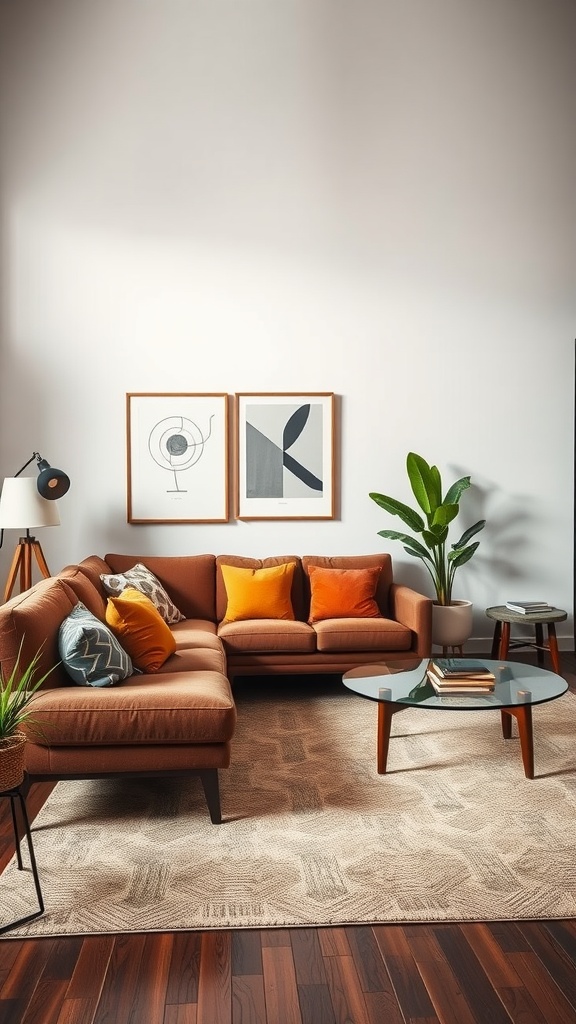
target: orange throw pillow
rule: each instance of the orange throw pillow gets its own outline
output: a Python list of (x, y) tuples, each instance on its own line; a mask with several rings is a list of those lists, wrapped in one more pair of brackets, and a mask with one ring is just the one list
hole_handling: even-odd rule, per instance
[(350, 617), (360, 618), (369, 617), (381, 617), (381, 613), (375, 599), (376, 590), (381, 570), (380, 566), (357, 569), (334, 569), (312, 565), (308, 567), (311, 591), (310, 613), (308, 621), (312, 623), (324, 619)]
[(121, 641), (123, 647), (129, 654), (135, 666), (146, 673), (156, 673), (167, 659), (176, 649), (176, 642), (170, 629), (150, 599), (144, 594), (134, 588), (128, 587), (117, 596), (108, 598), (106, 613), (106, 621), (112, 631)]
[(259, 569), (246, 568), (220, 564), (227, 596), (226, 621), (265, 618), (294, 620), (294, 614), (291, 602), (291, 589), (295, 566), (294, 561)]

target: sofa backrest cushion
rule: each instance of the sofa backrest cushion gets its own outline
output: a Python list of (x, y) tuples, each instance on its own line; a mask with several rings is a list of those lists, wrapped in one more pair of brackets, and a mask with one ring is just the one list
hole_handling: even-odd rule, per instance
[(76, 599), (86, 606), (92, 614), (103, 621), (105, 617), (106, 598), (101, 585), (96, 586), (88, 575), (82, 571), (80, 566), (72, 565), (66, 567), (58, 573), (58, 577), (65, 587), (73, 594)]
[(74, 567), (80, 570), (85, 575), (86, 575), (96, 589), (102, 594), (105, 603), (106, 597), (104, 589), (101, 582), (100, 575), (112, 572), (111, 568), (107, 562), (98, 555), (90, 555), (85, 558)]
[(307, 621), (307, 606), (304, 600), (304, 585), (301, 561), (300, 557), (295, 555), (284, 555), (260, 559), (236, 555), (219, 555), (216, 559), (216, 612), (219, 623), (225, 619), (228, 599), (221, 568), (222, 564), (243, 568), (255, 569), (268, 568), (292, 562), (296, 563), (292, 580), (291, 595), (292, 608), (296, 620)]
[(20, 644), (22, 640), (21, 667), (29, 664), (35, 654), (40, 650), (36, 679), (52, 669), (42, 688), (51, 688), (63, 685), (70, 685), (70, 680), (60, 662), (58, 647), (59, 626), (76, 604), (77, 599), (56, 576), (40, 581), (28, 590), (0, 606), (0, 667), (3, 677), (7, 678), (16, 664)]
[(335, 556), (306, 555), (302, 557), (302, 564), (304, 573), (305, 596), (308, 606), (310, 601), (310, 589), (309, 568), (312, 564), (324, 568), (343, 569), (360, 569), (378, 565), (381, 569), (375, 595), (376, 601), (381, 614), (386, 617), (389, 615), (389, 599), (390, 587), (393, 582), (392, 560), (390, 554), (384, 552), (370, 555)]
[(106, 554), (105, 560), (112, 573), (124, 573), (139, 563), (145, 564), (160, 581), (177, 607), (186, 618), (216, 621), (215, 556), (211, 554), (176, 556), (161, 556)]

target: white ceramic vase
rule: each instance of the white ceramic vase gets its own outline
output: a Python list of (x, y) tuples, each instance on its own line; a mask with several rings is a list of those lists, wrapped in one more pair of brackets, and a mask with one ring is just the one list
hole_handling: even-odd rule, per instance
[(460, 601), (453, 601), (451, 605), (444, 606), (433, 602), (432, 625), (432, 643), (444, 647), (459, 647), (471, 636), (473, 625), (473, 607), (472, 602), (464, 600)]

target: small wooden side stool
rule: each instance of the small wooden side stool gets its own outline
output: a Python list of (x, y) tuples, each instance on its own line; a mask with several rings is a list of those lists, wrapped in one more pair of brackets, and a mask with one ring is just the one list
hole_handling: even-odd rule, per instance
[[(555, 627), (555, 623), (567, 620), (567, 612), (557, 608), (551, 608), (541, 612), (529, 613), (518, 613), (504, 606), (494, 606), (486, 609), (486, 615), (495, 621), (491, 658), (506, 660), (509, 651), (515, 648), (530, 647), (537, 650), (538, 665), (544, 667), (544, 651), (549, 653), (554, 671), (561, 676), (560, 660)], [(517, 638), (510, 640), (510, 624), (534, 625), (535, 640)], [(547, 626), (547, 642), (544, 640), (543, 626)]]

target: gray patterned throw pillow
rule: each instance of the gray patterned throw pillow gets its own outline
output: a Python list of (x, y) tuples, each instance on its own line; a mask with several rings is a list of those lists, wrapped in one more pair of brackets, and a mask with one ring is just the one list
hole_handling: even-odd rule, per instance
[(101, 575), (100, 578), (107, 593), (113, 596), (117, 596), (128, 587), (133, 587), (146, 595), (152, 602), (166, 623), (170, 625), (185, 620), (184, 616), (175, 605), (159, 580), (144, 564), (138, 563), (122, 574)]
[(101, 687), (110, 686), (130, 676), (134, 672), (131, 660), (107, 625), (91, 613), (80, 601), (64, 620), (59, 629), (58, 644), (60, 657), (66, 671), (73, 681), (79, 685)]

